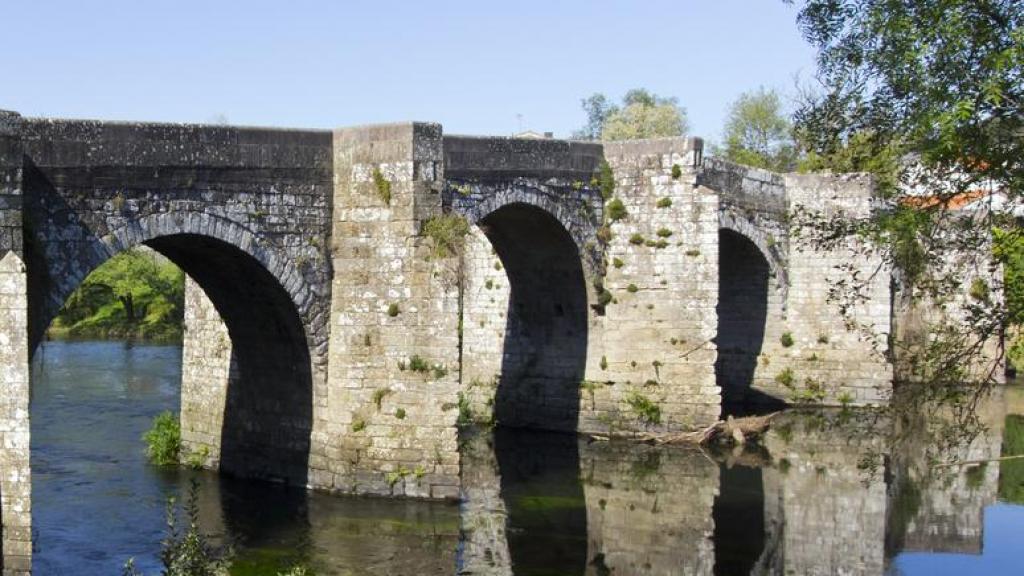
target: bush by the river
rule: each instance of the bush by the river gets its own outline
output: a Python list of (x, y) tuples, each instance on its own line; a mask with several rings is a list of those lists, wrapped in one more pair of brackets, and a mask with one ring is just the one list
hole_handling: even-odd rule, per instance
[(93, 271), (67, 300), (49, 329), (49, 336), (59, 338), (120, 339), (127, 338), (166, 342), (180, 341), (182, 333), (182, 320), (184, 305), (184, 274), (178, 267), (154, 251), (147, 249), (135, 249), (118, 254)]
[(153, 464), (164, 466), (171, 465), (178, 465), (181, 448), (181, 439), (179, 419), (175, 414), (169, 411), (165, 411), (155, 417), (151, 429), (144, 433), (143, 438), (146, 444), (146, 455)]

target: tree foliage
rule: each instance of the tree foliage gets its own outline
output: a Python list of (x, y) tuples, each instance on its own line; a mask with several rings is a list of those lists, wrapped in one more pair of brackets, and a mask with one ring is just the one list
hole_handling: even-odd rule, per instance
[(68, 299), (51, 328), (52, 334), (96, 338), (119, 337), (140, 337), (160, 339), (180, 339), (184, 299), (184, 274), (179, 268), (150, 250), (129, 250), (115, 256), (94, 270)]
[(608, 141), (681, 136), (687, 132), (688, 128), (685, 109), (680, 106), (677, 99), (658, 96), (644, 89), (634, 89), (627, 92), (620, 105), (611, 104), (605, 95), (596, 93), (580, 102), (587, 115), (587, 124), (573, 134), (575, 138), (591, 140), (599, 139)]
[(795, 168), (796, 150), (792, 137), (792, 126), (783, 109), (781, 98), (776, 91), (761, 88), (755, 91), (743, 93), (731, 105), (724, 129), (725, 147), (722, 154), (728, 160), (742, 164), (782, 172), (790, 171)]

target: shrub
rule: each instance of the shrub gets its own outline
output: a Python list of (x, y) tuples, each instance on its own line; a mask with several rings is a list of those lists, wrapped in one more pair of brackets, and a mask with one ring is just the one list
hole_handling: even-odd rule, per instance
[(614, 257), (612, 263), (615, 268), (622, 268), (624, 265), (624, 261), (617, 257)]
[(372, 177), (379, 197), (385, 205), (390, 205), (391, 197), (391, 182), (385, 178), (379, 168), (375, 167), (372, 173)]
[(787, 348), (793, 346), (794, 342), (795, 342), (791, 332), (784, 332), (780, 337), (780, 342), (782, 346)]
[(676, 180), (680, 178), (682, 174), (682, 168), (677, 164), (673, 164), (671, 170), (671, 175), (673, 180)]
[(165, 411), (155, 417), (151, 428), (142, 437), (146, 444), (146, 454), (151, 463), (161, 466), (174, 465), (179, 464), (179, 456), (181, 448), (180, 425), (178, 416), (169, 411)]
[(614, 222), (624, 219), (628, 213), (622, 201), (618, 198), (613, 198), (607, 205), (607, 211), (606, 213), (609, 219)]
[(602, 198), (606, 200), (612, 198), (615, 188), (615, 181), (613, 171), (611, 167), (606, 161), (602, 161), (599, 168), (599, 181)]
[(630, 236), (629, 240), (630, 244), (636, 245), (640, 245), (644, 244), (645, 240), (643, 236), (639, 233), (635, 233)]
[(409, 370), (419, 373), (427, 373), (430, 369), (429, 363), (416, 353), (416, 355), (411, 356), (407, 365)]
[(671, 207), (673, 203), (672, 202), (671, 198), (665, 197), (658, 199), (656, 206), (658, 209)]
[(644, 395), (634, 391), (626, 400), (627, 404), (636, 415), (639, 420), (649, 424), (660, 424), (661, 420), (661, 410), (659, 406)]
[[(167, 534), (163, 540), (160, 556), (164, 569), (162, 574), (170, 576), (221, 576), (228, 573), (231, 564), (230, 549), (214, 547), (199, 530), (198, 482), (193, 478), (184, 510), (188, 523), (188, 529), (183, 533), (179, 532), (175, 502), (174, 498), (169, 499), (166, 508), (166, 518)], [(128, 559), (123, 568), (122, 576), (143, 576), (135, 567), (134, 559)]]
[(381, 408), (383, 399), (392, 393), (392, 389), (386, 387), (377, 389), (373, 393), (372, 400), (378, 410), (382, 409)]
[(403, 408), (398, 408), (395, 413), (395, 417), (400, 420), (404, 420), (406, 416), (406, 410)]
[(663, 228), (658, 229), (656, 233), (658, 237), (663, 238), (667, 238), (672, 236), (673, 232), (667, 228), (661, 227)]
[(447, 214), (431, 218), (423, 223), (422, 233), (433, 241), (432, 255), (441, 258), (458, 255), (461, 251), (465, 241), (465, 237), (469, 232), (469, 223), (465, 218), (457, 214)]
[(602, 226), (597, 228), (596, 235), (598, 239), (601, 243), (608, 244), (612, 240), (614, 236), (609, 226)]
[(777, 383), (782, 385), (788, 388), (792, 388), (794, 383), (795, 377), (794, 373), (792, 369), (787, 367), (776, 375), (774, 379)]

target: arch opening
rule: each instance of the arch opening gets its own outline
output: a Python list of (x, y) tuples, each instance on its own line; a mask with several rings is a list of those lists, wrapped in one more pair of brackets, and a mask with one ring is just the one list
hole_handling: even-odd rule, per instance
[[(464, 336), (463, 349), (464, 370), (474, 371), (475, 352), (481, 349), (481, 340), (500, 339), (500, 343), (489, 348), (495, 373), (490, 377), (473, 376), (494, 383), (493, 415), (500, 425), (552, 430), (576, 430), (579, 415), (580, 383), (584, 375), (588, 336), (587, 296), (584, 270), (577, 245), (560, 221), (543, 209), (525, 203), (513, 203), (494, 210), (476, 222), (494, 254), (484, 255), (476, 270), (489, 270), (507, 282), (507, 307), (492, 311), (504, 316), (486, 333), (480, 330)], [(493, 304), (498, 300), (489, 291), (498, 294), (503, 287), (489, 281), (481, 287), (478, 277), (469, 279), (464, 307), (464, 321), (477, 322), (472, 306)], [(481, 328), (485, 321), (476, 309)], [(500, 353), (500, 366), (492, 360)]]
[(718, 355), (715, 366), (716, 382), (722, 391), (723, 414), (736, 414), (742, 412), (751, 405), (770, 403), (774, 400), (753, 388), (757, 366), (764, 342), (768, 317), (770, 270), (769, 263), (757, 246), (745, 236), (728, 229), (719, 229), (719, 279), (717, 313), (718, 318), (717, 339)]
[[(312, 367), (306, 331), (293, 299), (278, 279), (255, 257), (228, 242), (199, 234), (175, 233), (143, 239), (141, 243), (161, 254), (180, 268), (199, 288), (215, 309), (228, 334), (231, 372), (227, 374), (221, 390), (199, 390), (194, 402), (207, 402), (224, 408), (217, 415), (219, 427), (212, 441), (219, 442), (219, 469), (227, 475), (276, 481), (304, 486), (307, 482), (312, 416)], [(47, 252), (32, 246), (33, 254), (29, 261), (29, 284), (35, 287), (36, 305), (30, 304), (30, 324), (39, 327), (30, 342), (33, 350), (45, 336), (45, 331), (57, 311), (51, 302), (66, 299), (73, 288), (67, 281), (53, 282), (49, 279)], [(224, 351), (200, 349), (193, 357), (197, 372), (213, 368), (203, 363)], [(94, 270), (110, 256), (109, 252), (95, 250), (88, 271)]]

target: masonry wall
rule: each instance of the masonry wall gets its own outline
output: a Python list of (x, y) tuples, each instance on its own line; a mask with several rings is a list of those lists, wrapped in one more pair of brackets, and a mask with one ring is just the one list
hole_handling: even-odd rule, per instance
[[(891, 271), (878, 254), (858, 250), (861, 239), (848, 237), (825, 249), (815, 243), (810, 233), (789, 240), (789, 287), (783, 329), (792, 339), (792, 345), (773, 344), (761, 360), (774, 375), (774, 390), (788, 400), (800, 402), (823, 402), (827, 404), (884, 404), (892, 392), (893, 368), (886, 355), (891, 328), (890, 291)], [(812, 175), (786, 174), (785, 181), (790, 211), (794, 213), (801, 209), (828, 218), (841, 213), (855, 219), (870, 215), (873, 205), (873, 185), (867, 175)], [(855, 294), (848, 288), (834, 288), (849, 284), (854, 275), (865, 280), (861, 299), (835, 298)], [(788, 370), (791, 378), (780, 377)]]
[(221, 444), (228, 389), (239, 377), (238, 368), (227, 326), (211, 301), (194, 280), (186, 276), (182, 363), (180, 418), (183, 459), (200, 461), (204, 467), (216, 470), (220, 465)]
[(471, 413), (483, 420), (489, 419), (495, 410), (494, 404), (502, 372), (511, 289), (506, 271), (490, 242), (480, 229), (474, 225), (467, 236), (463, 262), (462, 314), (461, 389), (470, 406)]
[[(584, 392), (584, 404), (591, 403), (594, 409), (581, 415), (581, 430), (601, 430), (646, 427), (668, 430), (687, 429), (712, 423), (720, 414), (720, 394), (714, 375), (718, 268), (718, 194), (695, 183), (700, 149), (694, 140), (668, 139), (605, 144), (605, 155), (616, 176), (615, 196), (624, 204), (628, 216), (609, 225), (612, 236), (605, 254), (607, 265), (604, 287), (613, 297), (602, 316), (592, 316), (586, 379), (597, 384)], [(645, 424), (637, 407), (647, 403), (658, 405), (661, 424)], [(673, 166), (678, 166), (679, 178), (673, 177)]]
[(31, 568), (31, 473), (29, 459), (29, 397), (28, 302), (27, 274), (23, 258), (22, 217), (22, 146), (17, 134), (21, 118), (15, 114), (0, 111), (0, 390), (0, 471), (0, 531), (2, 542), (2, 566), (4, 574), (28, 574)]
[(679, 574), (710, 575), (715, 573), (714, 526), (712, 510), (719, 485), (719, 466), (698, 451), (609, 443), (590, 443), (580, 441), (580, 466), (587, 510), (588, 542), (588, 575), (615, 574), (641, 574), (664, 575)]
[[(325, 452), (310, 454), (312, 484), (344, 492), (440, 498), (458, 498), (459, 462), (456, 438), (457, 398), (459, 367), (457, 267), (453, 259), (431, 256), (431, 242), (420, 235), (424, 221), (441, 214), (440, 188), (443, 182), (441, 127), (433, 124), (401, 124), (337, 130), (334, 135), (335, 192), (331, 249), (333, 268), (331, 305), (327, 421), (313, 445), (326, 445)], [(427, 365), (424, 371), (413, 370), (415, 357)]]

